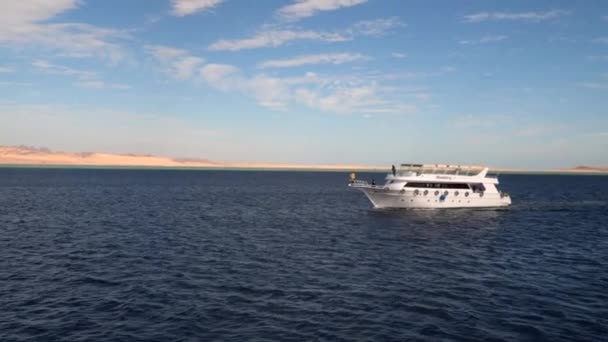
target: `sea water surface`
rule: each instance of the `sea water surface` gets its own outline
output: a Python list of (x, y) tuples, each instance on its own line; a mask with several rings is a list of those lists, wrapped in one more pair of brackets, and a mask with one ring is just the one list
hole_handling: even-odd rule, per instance
[[(505, 210), (374, 210), (362, 193), (347, 188), (347, 173), (130, 170), (23, 169), (0, 168), (0, 341), (191, 341), (236, 340), (242, 341), (381, 340), (606, 341), (608, 334), (608, 176), (500, 176), (501, 188), (511, 193), (515, 205)], [(381, 174), (361, 174), (362, 178), (383, 178)]]

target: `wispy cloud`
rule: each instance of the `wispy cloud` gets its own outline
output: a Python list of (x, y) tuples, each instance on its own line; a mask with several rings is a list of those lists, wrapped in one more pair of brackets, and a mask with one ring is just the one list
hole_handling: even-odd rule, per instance
[(530, 22), (540, 22), (548, 20), (555, 19), (570, 13), (569, 11), (552, 9), (554, 10), (523, 12), (482, 12), (466, 15), (463, 17), (463, 21), (469, 23), (477, 23), (486, 21), (497, 20), (523, 21)]
[(428, 93), (413, 93), (408, 96), (411, 96), (423, 102), (427, 102), (428, 101), (432, 98), (432, 94)]
[(476, 40), (461, 40), (460, 39), (459, 44), (464, 45), (474, 45), (492, 43), (499, 42), (507, 39), (509, 37), (505, 35), (486, 35)]
[(295, 93), (297, 102), (301, 102), (312, 108), (339, 113), (410, 113), (416, 110), (416, 105), (396, 103), (379, 98), (379, 90), (375, 85), (369, 86), (363, 86), (341, 87), (334, 89), (327, 94), (321, 92), (303, 88), (296, 89)]
[(222, 91), (237, 92), (249, 95), (255, 99), (258, 105), (275, 110), (285, 110), (288, 106), (291, 97), (289, 84), (280, 78), (267, 76), (263, 74), (247, 77), (235, 66), (224, 64), (209, 64), (200, 69), (201, 78), (210, 86)]
[(0, 73), (11, 73), (15, 72), (15, 69), (11, 67), (5, 66), (0, 66)]
[(4, 81), (0, 81), (0, 87), (5, 87), (24, 86), (30, 86), (33, 84), (29, 83), (22, 82)]
[(28, 1), (2, 1), (0, 4), (0, 21), (3, 25), (1, 27), (4, 33), (9, 29), (11, 25), (16, 25), (16, 28), (23, 28), (29, 24), (39, 23), (44, 21), (66, 11), (74, 9), (78, 6), (80, 1), (76, 0), (57, 0), (53, 1), (41, 0), (30, 0)]
[(592, 56), (587, 56), (587, 59), (591, 61), (608, 61), (608, 55), (590, 55)]
[(380, 36), (384, 35), (394, 29), (399, 27), (403, 27), (408, 26), (399, 19), (400, 18), (395, 17), (391, 17), (389, 18), (381, 18), (373, 20), (368, 20), (360, 21), (354, 24), (352, 28), (348, 30), (352, 35), (375, 36)]
[(588, 82), (581, 82), (576, 84), (578, 87), (590, 89), (608, 89), (608, 83)]
[(350, 38), (339, 33), (310, 31), (278, 30), (260, 32), (251, 38), (232, 40), (220, 40), (210, 45), (208, 49), (215, 51), (235, 51), (265, 47), (277, 47), (291, 41), (302, 40), (308, 40), (328, 42), (337, 42), (350, 40)]
[(593, 43), (605, 44), (608, 44), (608, 37), (597, 37), (592, 40)]
[(563, 130), (568, 128), (568, 126), (564, 124), (558, 123), (528, 123), (517, 127), (514, 131), (514, 134), (518, 136), (530, 138), (541, 137), (545, 136), (549, 134), (556, 133)]
[(26, 1), (0, 1), (0, 45), (32, 46), (37, 48), (42, 47), (70, 54), (85, 54), (104, 57), (116, 62), (124, 58), (126, 53), (121, 45), (117, 41), (128, 37), (127, 33), (117, 30), (102, 28), (92, 25), (80, 23), (49, 23), (48, 21), (60, 14), (75, 8), (82, 2), (75, 0), (57, 0), (53, 1), (41, 0), (30, 0)]
[[(201, 62), (188, 73), (189, 77), (180, 79), (190, 79), (195, 82), (199, 81), (220, 91), (243, 94), (254, 99), (258, 105), (275, 110), (285, 110), (297, 104), (323, 111), (342, 113), (402, 113), (413, 112), (417, 105), (404, 102), (404, 96), (420, 103), (430, 100), (430, 94), (421, 93), (416, 89), (416, 94), (387, 86), (382, 86), (380, 82), (391, 82), (387, 79), (383, 80), (375, 76), (364, 76), (351, 75), (344, 77), (321, 76), (315, 73), (308, 72), (301, 76), (291, 77), (272, 76), (262, 73), (247, 74), (234, 65), (214, 63), (205, 64)], [(315, 55), (301, 56), (291, 59), (268, 61), (259, 65), (267, 68), (279, 68), (310, 64), (327, 63), (345, 63), (349, 61), (364, 60), (367, 56), (346, 53), (331, 55)], [(172, 78), (180, 78), (175, 71), (175, 63), (187, 57), (196, 57), (184, 50), (167, 47), (152, 49), (148, 47), (149, 51)]]
[(222, 90), (235, 90), (250, 94), (254, 97), (259, 105), (276, 110), (285, 110), (291, 106), (298, 105), (327, 112), (347, 114), (351, 113), (392, 113), (396, 114), (410, 113), (416, 110), (416, 105), (404, 102), (401, 96), (392, 97), (394, 90), (383, 87), (376, 82), (365, 78), (354, 76), (346, 80), (335, 79), (331, 77), (308, 73), (301, 77), (292, 78), (276, 77), (260, 74), (248, 77), (238, 72), (229, 74), (226, 81), (216, 83), (222, 85), (231, 84), (232, 88)]
[(93, 71), (81, 70), (76, 69), (60, 65), (52, 64), (45, 60), (36, 60), (32, 62), (32, 66), (38, 70), (48, 74), (58, 75), (71, 76), (75, 77), (80, 80), (89, 80), (93, 79), (97, 77), (97, 73)]
[(512, 116), (503, 114), (495, 115), (478, 115), (468, 114), (466, 115), (459, 116), (453, 121), (448, 123), (449, 125), (459, 129), (492, 130), (497, 127), (504, 126), (510, 124), (514, 120)]
[(130, 89), (131, 87), (125, 84), (111, 83), (106, 82), (100, 79), (98, 73), (93, 71), (75, 69), (61, 65), (53, 64), (45, 60), (36, 60), (32, 62), (32, 66), (37, 70), (47, 74), (73, 77), (77, 79), (77, 81), (73, 82), (73, 85), (83, 88), (100, 89)]
[(390, 55), (394, 58), (401, 59), (407, 58), (408, 56), (408, 55), (404, 53), (394, 52)]
[(352, 40), (357, 36), (377, 36), (382, 35), (397, 27), (404, 26), (397, 18), (382, 18), (377, 20), (362, 21), (345, 30), (332, 32), (328, 32), (307, 30), (264, 30), (249, 38), (232, 40), (222, 39), (210, 45), (209, 49), (213, 51), (235, 51), (266, 47), (277, 47), (292, 41), (305, 40), (327, 42), (340, 42)]
[(380, 73), (372, 76), (375, 80), (384, 81), (408, 81), (421, 80), (436, 77), (444, 76), (457, 70), (454, 66), (442, 66), (435, 70), (427, 71), (408, 71), (393, 73)]
[(148, 45), (144, 47), (147, 53), (151, 54), (156, 58), (162, 61), (167, 61), (190, 54), (185, 50), (167, 46), (157, 45)]
[(283, 7), (276, 12), (282, 17), (289, 20), (297, 20), (315, 15), (319, 12), (330, 11), (336, 10), (341, 8), (352, 7), (367, 2), (367, 0), (297, 0), (293, 3)]
[(123, 84), (115, 83), (108, 83), (103, 81), (97, 80), (92, 80), (90, 81), (85, 81), (75, 82), (74, 85), (75, 85), (82, 88), (99, 89), (117, 89), (122, 90), (131, 89), (131, 87), (127, 85)]
[(286, 59), (269, 60), (264, 62), (259, 65), (260, 68), (281, 68), (296, 67), (305, 65), (322, 64), (341, 64), (359, 61), (369, 60), (371, 58), (362, 54), (346, 53), (333, 53), (327, 54), (304, 55)]
[(221, 4), (225, 0), (172, 0), (172, 14), (176, 16), (185, 16), (194, 14), (198, 12), (211, 10)]
[(203, 58), (191, 55), (190, 53), (184, 50), (166, 46), (154, 45), (149, 45), (144, 47), (146, 52), (159, 61), (169, 66), (167, 72), (173, 77), (177, 79), (184, 80), (193, 77), (196, 72), (197, 68), (203, 64), (204, 60)]
[(232, 88), (238, 88), (242, 83), (238, 68), (234, 66), (226, 64), (218, 64), (212, 63), (206, 65), (199, 70), (199, 74), (202, 79), (213, 86), (222, 90), (228, 90)]
[[(592, 132), (585, 134), (590, 137), (604, 138), (608, 138), (608, 131), (603, 131), (605, 132)], [(606, 141), (608, 141), (607, 139)]]

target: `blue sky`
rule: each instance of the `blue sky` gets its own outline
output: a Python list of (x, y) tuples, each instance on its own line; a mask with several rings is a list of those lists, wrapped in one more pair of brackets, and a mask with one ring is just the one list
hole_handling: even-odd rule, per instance
[(608, 165), (608, 5), (603, 1), (483, 1), (321, 0), (254, 1), (220, 0), (30, 0), (0, 2), (0, 145), (31, 145), (66, 151), (96, 151), (204, 158), (211, 160), (310, 163), (396, 164), (402, 162), (485, 164), (500, 167), (566, 167), (578, 165)]

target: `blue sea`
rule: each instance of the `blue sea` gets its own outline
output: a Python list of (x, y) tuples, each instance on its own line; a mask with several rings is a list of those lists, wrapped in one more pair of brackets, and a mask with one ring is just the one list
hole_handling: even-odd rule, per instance
[[(608, 337), (608, 176), (502, 175), (500, 188), (510, 193), (515, 205), (503, 210), (374, 210), (364, 195), (347, 187), (348, 173), (323, 172), (270, 172), (146, 170), (39, 169), (0, 168), (0, 341), (515, 341), (606, 341)], [(362, 179), (383, 179), (381, 174), (359, 174)]]

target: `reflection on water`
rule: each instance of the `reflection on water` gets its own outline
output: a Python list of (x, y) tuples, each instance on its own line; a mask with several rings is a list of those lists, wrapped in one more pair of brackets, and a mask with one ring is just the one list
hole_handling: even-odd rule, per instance
[(377, 218), (388, 218), (396, 220), (404, 220), (410, 224), (420, 225), (427, 228), (436, 227), (459, 230), (466, 229), (495, 229), (499, 227), (503, 218), (510, 214), (510, 208), (461, 208), (457, 209), (369, 209), (369, 214)]

